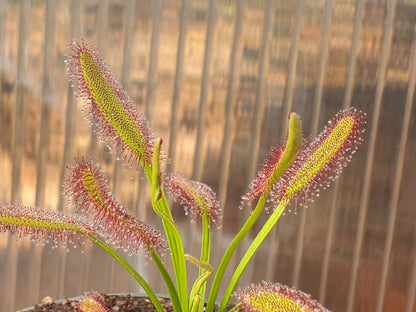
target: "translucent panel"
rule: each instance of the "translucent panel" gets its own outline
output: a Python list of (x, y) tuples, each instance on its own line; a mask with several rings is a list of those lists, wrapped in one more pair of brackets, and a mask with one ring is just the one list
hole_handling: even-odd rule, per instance
[[(85, 122), (81, 102), (74, 98), (64, 63), (68, 43), (73, 39), (82, 39), (96, 46), (135, 103), (147, 116), (155, 133), (164, 139), (162, 148), (169, 159), (164, 168), (166, 172), (180, 171), (211, 186), (216, 192), (223, 208), (223, 226), (213, 234), (212, 264), (217, 266), (224, 251), (250, 213), (250, 207), (239, 209), (241, 198), (258, 170), (270, 145), (285, 138), (288, 114), (294, 110), (301, 116), (304, 137), (314, 137), (337, 111), (352, 106), (367, 113), (367, 129), (364, 142), (340, 178), (305, 207), (300, 203), (291, 205), (250, 263), (238, 286), (266, 280), (299, 287), (333, 311), (416, 311), (416, 212), (414, 208), (416, 177), (416, 119), (415, 111), (416, 55), (416, 4), (414, 0), (367, 1), (363, 0), (280, 1), (274, 0), (177, 0), (171, 1), (119, 0), (60, 0), (14, 1), (0, 0), (0, 202), (36, 206), (63, 211), (70, 209), (61, 189), (67, 165), (71, 165), (74, 157), (94, 158), (101, 162), (116, 198), (139, 217), (159, 229), (164, 228), (151, 209), (149, 191), (144, 174), (122, 164), (95, 135), (94, 129)], [(32, 245), (28, 238), (18, 242), (3, 232), (0, 236), (0, 311), (12, 311), (37, 303), (45, 296), (56, 298), (76, 296), (88, 290), (107, 292), (141, 291), (132, 278), (108, 256), (91, 244), (70, 252)], [(190, 223), (180, 206), (172, 205), (173, 214), (183, 235), (186, 252), (199, 255), (200, 223)], [(167, 292), (154, 265), (140, 255), (131, 257), (131, 262), (159, 293)], [(266, 218), (264, 213), (231, 262), (236, 263)], [(189, 265), (189, 282), (195, 279), (197, 269)], [(172, 267), (168, 254), (164, 259), (168, 268)]]

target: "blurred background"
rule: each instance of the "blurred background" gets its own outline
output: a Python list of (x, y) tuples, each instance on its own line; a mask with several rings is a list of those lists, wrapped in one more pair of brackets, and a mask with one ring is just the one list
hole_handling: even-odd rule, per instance
[[(71, 0), (0, 0), (0, 202), (38, 206), (64, 211), (70, 210), (60, 190), (67, 165), (71, 165), (74, 157), (92, 157), (101, 161), (116, 197), (128, 209), (157, 228), (162, 227), (150, 208), (148, 190), (140, 172), (125, 167), (110, 154), (83, 119), (81, 104), (74, 99), (64, 63), (67, 44), (74, 38), (81, 38), (97, 47), (137, 105), (148, 117), (155, 133), (164, 138), (164, 148), (170, 160), (166, 172), (180, 171), (211, 186), (217, 193), (223, 209), (223, 225), (213, 236), (213, 265), (217, 265), (222, 254), (249, 213), (249, 208), (238, 209), (241, 197), (258, 171), (270, 144), (285, 137), (287, 117), (292, 110), (301, 115), (304, 137), (315, 136), (338, 110), (352, 106), (367, 113), (368, 120), (365, 141), (340, 178), (305, 208), (299, 204), (289, 208), (253, 259), (239, 283), (239, 288), (264, 279), (300, 288), (334, 311), (415, 311), (416, 267), (416, 119), (414, 94), (416, 77), (416, 0), (313, 0), (153, 0)], [(67, 253), (66, 249), (36, 246), (28, 238), (17, 242), (6, 234), (0, 234), (0, 311), (8, 312), (38, 303), (45, 296), (58, 298), (75, 296), (92, 289), (102, 292), (134, 292), (140, 290), (129, 275), (100, 250), (90, 244)], [(185, 240), (185, 252), (199, 255), (200, 230), (198, 223), (190, 223), (180, 207), (173, 206), (173, 212)], [(153, 264), (142, 255), (130, 258), (134, 265), (160, 293), (166, 293)], [(191, 278), (195, 278), (196, 268), (189, 264)], [(245, 251), (241, 247), (233, 262)], [(254, 233), (242, 244), (247, 247)]]

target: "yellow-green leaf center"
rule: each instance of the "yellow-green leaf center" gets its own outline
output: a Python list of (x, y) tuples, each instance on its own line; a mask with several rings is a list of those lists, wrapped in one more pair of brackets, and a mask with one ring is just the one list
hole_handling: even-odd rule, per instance
[(86, 51), (80, 53), (80, 62), (84, 78), (94, 100), (103, 116), (110, 124), (122, 140), (133, 152), (138, 158), (148, 162), (150, 161), (149, 157), (146, 153), (146, 147), (140, 130), (124, 108), (122, 104), (110, 84), (106, 81), (92, 55)]

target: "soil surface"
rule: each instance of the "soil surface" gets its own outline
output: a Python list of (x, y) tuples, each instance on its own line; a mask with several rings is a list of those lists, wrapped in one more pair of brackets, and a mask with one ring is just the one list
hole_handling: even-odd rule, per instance
[[(109, 307), (112, 312), (155, 312), (157, 311), (154, 306), (148, 298), (133, 297), (129, 295), (110, 295), (102, 294), (104, 297), (106, 306)], [(76, 301), (67, 299), (69, 300), (64, 300), (58, 303), (54, 302), (50, 303), (46, 303), (35, 305), (34, 309), (30, 310), (25, 310), (25, 312), (70, 312), (75, 311)], [(174, 312), (171, 301), (169, 299), (159, 298), (162, 305), (166, 312)], [(214, 311), (218, 310), (215, 307)]]

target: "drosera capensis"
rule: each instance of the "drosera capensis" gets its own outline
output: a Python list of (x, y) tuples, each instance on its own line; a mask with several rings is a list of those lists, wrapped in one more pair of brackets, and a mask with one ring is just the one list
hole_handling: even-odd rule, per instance
[[(258, 174), (251, 182), (248, 193), (242, 196), (240, 208), (250, 210), (249, 216), (228, 247), (216, 269), (210, 264), (211, 234), (221, 223), (221, 208), (214, 191), (203, 183), (191, 180), (182, 173), (173, 173), (165, 178), (163, 170), (166, 157), (161, 148), (162, 140), (151, 130), (149, 122), (111, 72), (100, 53), (92, 46), (82, 41), (73, 41), (69, 45), (66, 61), (70, 80), (74, 88), (75, 96), (83, 100), (86, 119), (93, 125), (98, 136), (123, 163), (134, 168), (143, 168), (150, 186), (152, 208), (163, 224), (164, 235), (138, 219), (116, 200), (98, 162), (81, 158), (69, 165), (64, 183), (64, 191), (73, 212), (64, 214), (41, 208), (27, 207), (19, 205), (0, 204), (0, 232), (7, 232), (18, 237), (31, 236), (36, 243), (68, 246), (82, 244), (85, 240), (93, 242), (119, 262), (132, 276), (147, 294), (158, 312), (163, 312), (163, 308), (151, 286), (116, 249), (120, 248), (134, 255), (144, 250), (148, 258), (152, 259), (166, 285), (175, 312), (213, 312), (215, 304), (219, 302), (218, 312), (226, 311), (233, 293), (238, 300), (233, 309), (252, 312), (263, 311), (329, 311), (302, 292), (276, 283), (264, 282), (236, 292), (236, 285), (252, 257), (275, 225), (291, 201), (309, 201), (341, 174), (362, 141), (366, 122), (364, 113), (353, 108), (340, 111), (315, 139), (303, 140), (300, 118), (295, 112), (288, 115), (288, 135), (282, 142), (272, 145)], [(173, 217), (166, 196), (168, 192), (194, 220), (201, 219), (202, 237), (201, 248), (199, 257), (185, 253), (182, 237)], [(229, 268), (231, 257), (264, 210), (268, 210), (269, 214), (235, 268)], [(187, 264), (199, 266), (199, 272), (193, 284), (188, 286)], [(99, 305), (101, 301), (94, 292), (86, 302)], [(164, 266), (170, 256), (173, 268), (173, 274)], [(233, 273), (227, 282), (222, 278), (227, 269)], [(218, 299), (221, 284), (225, 286), (223, 297)], [(209, 288), (207, 282), (213, 278)]]

